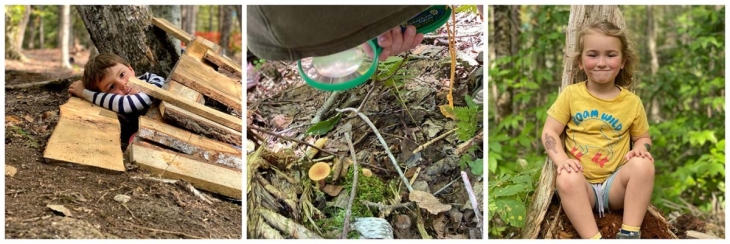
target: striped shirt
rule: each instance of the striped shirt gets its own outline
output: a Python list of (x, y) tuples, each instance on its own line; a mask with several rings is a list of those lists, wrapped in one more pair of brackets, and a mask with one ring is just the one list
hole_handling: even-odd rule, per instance
[[(131, 95), (118, 95), (114, 94), (90, 91), (91, 90), (84, 89), (83, 93), (83, 97), (87, 100), (95, 104), (95, 105), (103, 107), (118, 113), (127, 114), (132, 114), (130, 113), (138, 114), (142, 113), (150, 107), (154, 98), (142, 92)], [(161, 88), (166, 80), (162, 77), (148, 72), (136, 78), (147, 82)]]

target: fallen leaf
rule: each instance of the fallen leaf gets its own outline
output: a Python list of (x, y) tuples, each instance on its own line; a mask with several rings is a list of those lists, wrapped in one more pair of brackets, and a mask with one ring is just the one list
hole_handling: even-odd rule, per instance
[(278, 114), (280, 115), (275, 115), (272, 120), (274, 126), (279, 129), (284, 129), (286, 128), (292, 123), (293, 119), (282, 114)]
[(16, 168), (13, 166), (9, 165), (5, 165), (5, 175), (7, 176), (14, 177), (14, 176), (17, 172), (17, 168)]
[(132, 197), (125, 195), (119, 194), (114, 197), (114, 200), (121, 203), (125, 203), (129, 201), (131, 198)]
[(326, 185), (323, 189), (324, 192), (331, 196), (337, 196), (342, 191), (343, 187), (344, 186), (336, 185)]
[(449, 234), (450, 235), (447, 235), (445, 239), (468, 239), (467, 235), (463, 234), (457, 234), (453, 235)]
[(27, 121), (31, 123), (35, 120), (34, 119), (33, 117), (29, 115), (25, 115), (23, 118)]
[(411, 201), (416, 202), (418, 206), (427, 210), (431, 213), (435, 215), (442, 212), (450, 210), (452, 207), (451, 205), (443, 204), (435, 197), (431, 194), (427, 192), (415, 190), (409, 194), (409, 198)]
[(423, 124), (428, 126), (426, 130), (429, 138), (432, 138), (436, 136), (443, 128), (443, 126), (437, 125), (432, 122), (432, 120), (428, 120)]
[(11, 126), (16, 124), (22, 121), (15, 116), (11, 115), (7, 115), (5, 116), (6, 126)]
[(444, 214), (438, 214), (433, 220), (433, 228), (436, 233), (438, 238), (442, 239), (445, 237), (446, 225), (447, 220)]
[(453, 107), (452, 107), (447, 104), (443, 104), (445, 105), (440, 105), (439, 108), (441, 112), (445, 117), (453, 119), (456, 119), (453, 111)]
[(46, 206), (54, 212), (62, 213), (65, 216), (70, 217), (72, 216), (71, 211), (64, 206), (62, 205), (52, 205), (50, 204)]

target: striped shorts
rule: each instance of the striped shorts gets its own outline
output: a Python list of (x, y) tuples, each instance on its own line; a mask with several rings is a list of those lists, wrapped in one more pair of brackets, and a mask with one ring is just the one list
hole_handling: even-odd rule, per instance
[(596, 198), (596, 203), (595, 207), (599, 214), (599, 218), (604, 216), (604, 211), (610, 211), (609, 204), (609, 195), (610, 189), (614, 179), (621, 168), (620, 166), (617, 170), (602, 183), (595, 183), (591, 184), (594, 192), (595, 200)]

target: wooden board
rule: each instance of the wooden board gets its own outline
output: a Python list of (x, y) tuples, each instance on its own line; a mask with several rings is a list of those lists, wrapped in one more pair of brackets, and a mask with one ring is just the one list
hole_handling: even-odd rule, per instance
[(221, 47), (206, 39), (199, 36), (195, 36), (193, 40), (189, 43), (187, 43), (184, 55), (187, 55), (192, 57), (197, 61), (202, 63), (204, 55), (209, 51), (216, 53), (221, 53)]
[(182, 154), (158, 147), (142, 141), (135, 141), (130, 145), (132, 162), (137, 164), (142, 168), (158, 175), (163, 178), (174, 179), (181, 179), (190, 182), (194, 187), (226, 196), (237, 199), (241, 199), (242, 195), (242, 176), (241, 172), (192, 159)]
[(161, 109), (164, 119), (196, 133), (202, 134), (220, 141), (231, 143), (240, 147), (242, 144), (242, 140), (243, 134), (240, 132), (224, 126), (211, 120), (205, 118), (201, 116), (197, 115), (166, 102), (161, 102)]
[(237, 111), (242, 111), (241, 101), (242, 95), (242, 84), (238, 81), (232, 79), (218, 72), (212, 68), (197, 61), (192, 57), (183, 54), (178, 61), (175, 68), (171, 73), (170, 78), (225, 105)]
[(92, 104), (82, 99), (72, 96), (66, 103), (60, 106), (60, 113), (59, 120), (45, 148), (43, 156), (48, 162), (59, 162), (70, 163), (121, 172), (125, 171), (120, 139), (121, 129), (117, 116), (114, 112)]
[(209, 50), (205, 54), (204, 58), (212, 63), (225, 70), (226, 70), (239, 77), (242, 77), (242, 71), (241, 66), (229, 59), (229, 58)]
[(170, 80), (168, 83), (168, 89), (166, 89), (172, 93), (179, 95), (180, 97), (188, 99), (188, 100), (196, 102), (200, 104), (204, 104), (205, 100), (202, 94), (174, 80)]
[(197, 160), (220, 165), (240, 171), (242, 166), (242, 152), (231, 145), (207, 138), (173, 126), (145, 118), (141, 117), (139, 121), (139, 128), (137, 136), (174, 149), (189, 155)]
[(237, 131), (241, 133), (243, 124), (241, 119), (194, 102), (178, 96), (177, 95), (153, 85), (140, 80), (134, 77), (130, 77), (129, 81), (129, 85), (142, 92), (173, 105), (191, 112), (205, 118)]
[(174, 25), (167, 20), (162, 18), (152, 18), (152, 24), (160, 28), (170, 35), (172, 35), (184, 43), (188, 43), (193, 39), (192, 35), (184, 31), (178, 27)]

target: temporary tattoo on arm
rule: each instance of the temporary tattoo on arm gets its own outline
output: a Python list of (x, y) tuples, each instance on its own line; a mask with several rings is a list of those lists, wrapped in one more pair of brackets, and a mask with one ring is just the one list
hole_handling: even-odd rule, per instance
[(652, 147), (650, 144), (646, 143), (644, 144), (648, 152), (649, 151), (650, 151)]
[(553, 151), (553, 153), (557, 154), (558, 152), (556, 149), (556, 144), (557, 146), (556, 140), (551, 136), (546, 133), (544, 134), (545, 138), (545, 145), (546, 149)]

